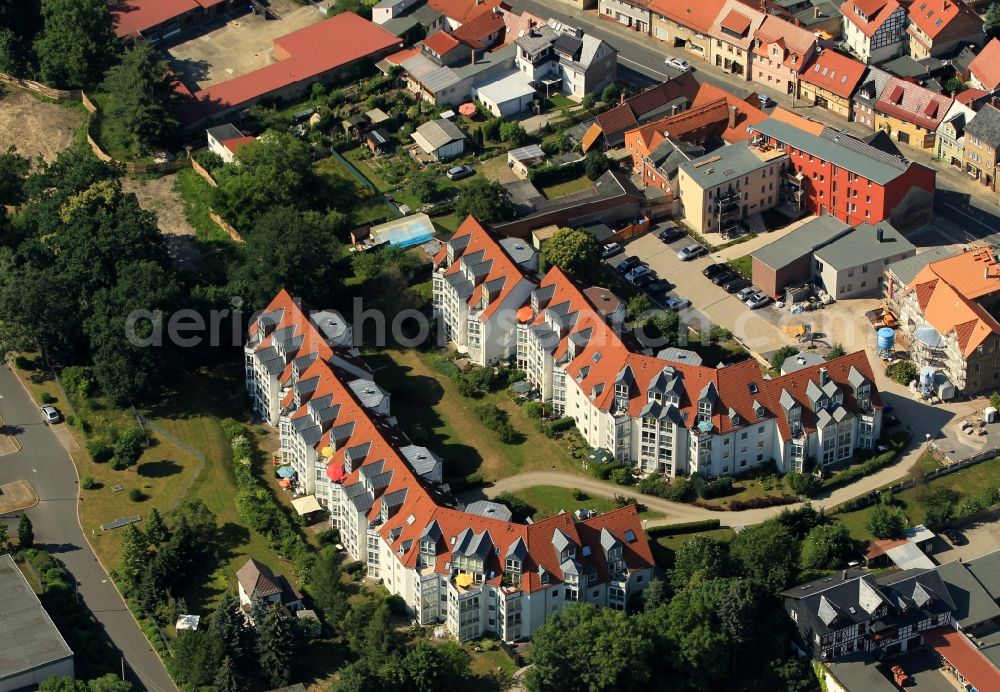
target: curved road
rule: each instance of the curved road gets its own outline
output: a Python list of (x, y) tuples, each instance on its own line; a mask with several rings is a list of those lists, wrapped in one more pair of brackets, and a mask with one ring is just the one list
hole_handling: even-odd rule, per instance
[[(713, 511), (688, 504), (669, 501), (658, 497), (641, 494), (630, 488), (597, 479), (557, 472), (542, 471), (524, 473), (497, 481), (487, 487), (470, 491), (464, 495), (471, 500), (478, 494), (492, 498), (503, 492), (516, 492), (536, 486), (552, 486), (570, 489), (579, 489), (592, 495), (611, 498), (617, 495), (627, 495), (635, 498), (651, 510), (664, 514), (664, 518), (647, 520), (644, 524), (648, 527), (718, 518), (723, 526), (738, 527), (760, 523), (784, 510), (797, 508), (801, 503), (758, 509), (738, 511)], [(923, 445), (911, 445), (898, 462), (858, 481), (835, 490), (831, 493), (811, 500), (812, 505), (817, 508), (831, 508), (853, 498), (905, 478), (923, 450)]]
[[(77, 516), (78, 479), (74, 464), (49, 427), (45, 425), (36, 406), (10, 369), (5, 364), (0, 370), (0, 412), (22, 447), (20, 452), (0, 457), (0, 484), (26, 478), (34, 488), (41, 502), (26, 512), (33, 523), (36, 542), (43, 545), (62, 561), (79, 583), (79, 594), (124, 658), (126, 670), (137, 689), (158, 692), (173, 692), (176, 688), (162, 663), (126, 606), (122, 598), (85, 538)], [(10, 535), (15, 536), (19, 513), (0, 518), (8, 525)]]

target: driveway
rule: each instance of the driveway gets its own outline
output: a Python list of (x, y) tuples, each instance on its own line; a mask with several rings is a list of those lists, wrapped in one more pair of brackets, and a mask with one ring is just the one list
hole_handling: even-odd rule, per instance
[[(3, 365), (0, 369), (0, 394), (3, 398), (3, 417), (22, 447), (21, 451), (0, 458), (0, 485), (22, 479), (31, 482), (39, 498), (39, 504), (26, 512), (33, 524), (36, 541), (65, 563), (66, 567), (79, 583), (79, 594), (103, 627), (107, 635), (122, 654), (137, 689), (167, 692), (177, 689), (85, 538), (77, 517), (78, 479), (74, 464), (49, 427), (45, 425), (36, 406), (9, 368)], [(15, 536), (18, 512), (0, 519), (8, 524), (10, 535)]]
[[(679, 260), (676, 253), (682, 247), (693, 242), (688, 236), (668, 245), (659, 240), (652, 231), (625, 244), (625, 255), (634, 255), (647, 263), (659, 276), (668, 280), (674, 287), (670, 293), (688, 298), (692, 303), (693, 310), (683, 312), (682, 316), (690, 326), (703, 330), (710, 328), (713, 324), (722, 326), (733, 332), (750, 350), (763, 355), (779, 348), (789, 342), (773, 326), (777, 312), (775, 308), (769, 307), (754, 311), (750, 310), (734, 296), (715, 286), (702, 273), (703, 268), (717, 261), (713, 256), (703, 256), (686, 262)], [(624, 255), (618, 255), (610, 260), (611, 265), (620, 262)]]

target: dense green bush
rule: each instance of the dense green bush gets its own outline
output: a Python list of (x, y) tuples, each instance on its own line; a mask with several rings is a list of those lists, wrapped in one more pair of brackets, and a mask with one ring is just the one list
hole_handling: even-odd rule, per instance
[(901, 432), (895, 434), (888, 444), (886, 451), (872, 456), (862, 463), (850, 467), (822, 481), (822, 489), (830, 489), (842, 486), (875, 472), (895, 462), (900, 450), (904, 448), (909, 440), (909, 433)]
[(798, 498), (794, 496), (766, 496), (764, 497), (752, 498), (745, 500), (734, 500), (729, 503), (729, 509), (732, 511), (740, 511), (748, 509), (755, 509), (792, 504), (798, 502)]
[(93, 489), (97, 486), (95, 479), (91, 476), (84, 476), (81, 480), (81, 488), (87, 490)]
[(652, 539), (664, 536), (703, 532), (718, 529), (721, 525), (720, 519), (709, 519), (655, 527), (647, 529), (648, 536)]
[(613, 470), (609, 477), (611, 481), (619, 485), (632, 485), (635, 481), (631, 468), (625, 467), (620, 467)]
[(806, 497), (811, 497), (817, 493), (823, 486), (822, 481), (815, 475), (811, 473), (806, 473), (790, 472), (787, 477), (789, 487), (797, 494)]
[(506, 444), (518, 444), (524, 441), (524, 435), (515, 429), (509, 421), (509, 417), (506, 411), (496, 405), (490, 404), (482, 404), (474, 409), (476, 416), (491, 430), (498, 433), (502, 442)]
[(709, 499), (726, 496), (732, 493), (734, 485), (733, 479), (728, 476), (722, 476), (711, 481), (706, 484), (704, 497)]
[(120, 463), (124, 463), (127, 466), (134, 465), (139, 459), (142, 453), (143, 445), (146, 439), (144, 433), (140, 430), (136, 428), (130, 428), (120, 434), (114, 445), (114, 459)]
[(140, 502), (146, 499), (146, 497), (142, 491), (138, 488), (132, 488), (129, 492), (129, 496), (131, 501), (136, 502)]
[(673, 502), (690, 502), (695, 499), (696, 495), (692, 482), (686, 478), (676, 478), (670, 481), (656, 474), (652, 474), (641, 479), (638, 484), (638, 490), (644, 494), (656, 496)]
[(111, 459), (114, 454), (114, 450), (107, 440), (103, 438), (96, 437), (88, 440), (86, 446), (89, 454), (94, 462), (103, 463)]
[(551, 428), (554, 433), (564, 432), (575, 427), (575, 419), (570, 416), (565, 416), (550, 423)]
[(896, 361), (888, 366), (886, 370), (886, 375), (899, 384), (906, 385), (917, 378), (918, 370), (916, 364), (911, 361)]
[(47, 392), (42, 392), (40, 396), (40, 401), (41, 399), (42, 404), (53, 404), (58, 400), (53, 395)]

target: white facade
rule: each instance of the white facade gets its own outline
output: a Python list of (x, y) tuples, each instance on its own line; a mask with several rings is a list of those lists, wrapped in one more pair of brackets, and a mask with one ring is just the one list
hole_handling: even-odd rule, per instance
[[(852, 53), (867, 64), (878, 64), (892, 59), (901, 55), (905, 47), (907, 16), (902, 6), (896, 5), (885, 20), (878, 27), (870, 37), (846, 13), (843, 22), (843, 39)], [(861, 10), (844, 7), (844, 13), (861, 12)], [(859, 13), (857, 21), (867, 23), (867, 17)], [(856, 8), (853, 2), (851, 7)]]
[(372, 22), (378, 25), (383, 24), (391, 19), (399, 16), (412, 6), (418, 4), (419, 0), (382, 0), (372, 8)]

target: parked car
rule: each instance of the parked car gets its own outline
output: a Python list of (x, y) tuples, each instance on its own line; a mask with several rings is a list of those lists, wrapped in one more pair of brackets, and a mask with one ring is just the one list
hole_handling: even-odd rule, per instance
[(636, 288), (644, 289), (653, 282), (657, 280), (656, 273), (651, 271), (642, 274), (634, 278), (631, 282)]
[(712, 283), (717, 286), (721, 286), (730, 281), (739, 277), (736, 273), (728, 269), (724, 271), (716, 274), (711, 279)]
[(956, 546), (966, 544), (968, 541), (964, 535), (955, 529), (946, 529), (943, 533), (949, 543)]
[(450, 168), (446, 173), (446, 176), (452, 181), (460, 180), (473, 175), (476, 171), (469, 166), (463, 165)]
[(745, 304), (751, 309), (757, 309), (765, 306), (771, 302), (771, 298), (763, 293), (757, 293), (745, 301)]
[(741, 276), (737, 276), (736, 278), (722, 284), (722, 288), (729, 293), (735, 293), (747, 287), (749, 283), (746, 279)]
[(44, 405), (39, 408), (47, 424), (55, 424), (62, 421), (62, 414), (55, 406), (49, 405)]
[(668, 228), (660, 232), (657, 236), (659, 240), (665, 243), (670, 243), (680, 239), (686, 236), (686, 233), (680, 228), (675, 226), (675, 227)]
[(616, 268), (619, 273), (626, 273), (636, 266), (643, 262), (636, 256), (628, 256), (617, 264)]
[(759, 103), (761, 108), (766, 108), (774, 104), (773, 100), (765, 94), (758, 94)]
[(669, 57), (665, 59), (665, 64), (669, 67), (679, 70), (682, 72), (686, 72), (691, 69), (690, 63), (683, 59)]
[(670, 283), (665, 279), (661, 278), (657, 278), (649, 284), (646, 288), (647, 293), (653, 294), (663, 292), (669, 289)]
[(632, 269), (625, 274), (625, 280), (630, 283), (634, 283), (636, 279), (650, 272), (650, 268), (646, 264), (640, 263), (632, 268)]
[(601, 254), (602, 259), (606, 259), (614, 256), (622, 252), (623, 250), (622, 246), (616, 242), (612, 242), (602, 247)]
[(703, 269), (703, 275), (710, 279), (721, 273), (732, 270), (730, 268), (727, 264), (721, 263), (714, 263)]
[(675, 296), (668, 299), (663, 305), (668, 309), (678, 311), (683, 309), (691, 305), (690, 300), (679, 296)]
[(741, 289), (736, 293), (736, 297), (742, 302), (744, 302), (752, 296), (759, 292), (754, 286), (748, 286)]
[(702, 245), (695, 243), (686, 246), (677, 252), (678, 258), (682, 261), (687, 261), (692, 260), (706, 253), (706, 249)]

